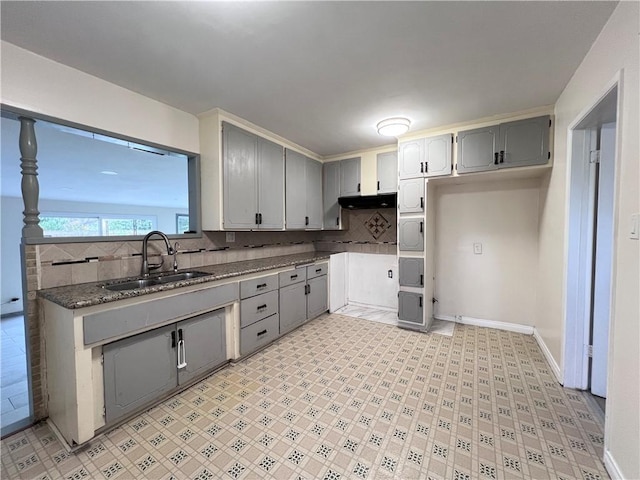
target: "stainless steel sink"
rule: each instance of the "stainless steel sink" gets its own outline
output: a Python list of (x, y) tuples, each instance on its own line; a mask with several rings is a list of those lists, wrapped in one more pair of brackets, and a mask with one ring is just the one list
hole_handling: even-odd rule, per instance
[(125, 282), (114, 282), (103, 285), (103, 288), (112, 291), (120, 291), (141, 289), (157, 285), (160, 285), (211, 275), (207, 273), (196, 271), (190, 271), (188, 272), (183, 272), (133, 280)]

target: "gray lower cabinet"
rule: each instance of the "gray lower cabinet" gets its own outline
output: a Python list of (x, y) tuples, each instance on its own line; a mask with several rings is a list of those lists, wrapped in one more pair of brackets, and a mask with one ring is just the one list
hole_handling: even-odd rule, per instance
[(328, 310), (328, 284), (326, 274), (318, 277), (312, 278), (307, 281), (307, 319), (315, 318)]
[(483, 171), (495, 170), (503, 168), (546, 164), (550, 158), (549, 141), (550, 116), (541, 116), (487, 127), (459, 132), (457, 140), (458, 144), (458, 152), (457, 169), (458, 173), (469, 173)]
[(425, 207), (425, 180), (422, 178), (418, 178), (414, 179), (410, 179), (400, 180), (399, 185), (398, 202), (399, 213), (416, 213), (423, 212)]
[(279, 296), (280, 302), (280, 333), (281, 335), (291, 330), (304, 323), (307, 319), (307, 299), (306, 292), (307, 286), (305, 280), (295, 284), (280, 288)]
[(424, 286), (424, 260), (421, 258), (411, 258), (399, 257), (399, 286), (420, 287)]
[(224, 363), (227, 359), (225, 325), (225, 309), (220, 309), (215, 311), (181, 321), (176, 324), (177, 334), (177, 341), (182, 343), (179, 350), (182, 357), (178, 359), (178, 384), (182, 385), (202, 376), (207, 372)]
[(280, 328), (279, 315), (275, 314), (270, 316), (241, 329), (240, 334), (240, 354), (243, 356), (256, 351), (277, 339), (280, 333)]
[(345, 159), (340, 161), (340, 196), (356, 196), (360, 195), (361, 158), (356, 156), (355, 158)]
[(386, 193), (393, 193), (397, 191), (398, 165), (398, 155), (396, 151), (392, 152), (381, 153), (377, 155), (377, 193), (381, 194)]
[(108, 424), (140, 408), (176, 388), (177, 384), (177, 360), (176, 349), (172, 340), (175, 335), (175, 324), (173, 324), (108, 344), (103, 347), (104, 365), (105, 420)]
[(104, 369), (105, 422), (109, 424), (169, 393), (178, 387), (202, 375), (227, 361), (224, 310), (220, 309), (108, 344), (103, 347)]
[(423, 295), (418, 293), (410, 292), (400, 291), (398, 295), (399, 304), (398, 313), (398, 319), (401, 321), (418, 326), (424, 324), (423, 319)]
[(399, 220), (398, 233), (398, 246), (400, 251), (424, 251), (424, 220), (421, 218), (402, 218)]
[(340, 230), (340, 207), (338, 203), (338, 199), (340, 195), (340, 162), (323, 163), (323, 229), (328, 230)]

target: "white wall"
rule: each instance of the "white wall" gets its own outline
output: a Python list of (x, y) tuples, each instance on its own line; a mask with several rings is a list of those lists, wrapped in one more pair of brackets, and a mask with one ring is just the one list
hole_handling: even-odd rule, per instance
[(2, 103), (11, 106), (126, 136), (195, 153), (199, 153), (198, 119), (193, 115), (179, 110), (95, 77), (45, 58), (6, 42), (1, 41), (2, 88), (0, 94)]
[[(0, 302), (4, 304), (0, 306), (0, 314), (3, 315), (23, 311), (23, 299), (20, 249), (23, 220), (22, 210), (24, 209), (21, 198), (7, 197), (0, 197)], [(6, 304), (11, 298), (20, 298), (18, 302)]]
[[(435, 263), (435, 296), (438, 301), (435, 307), (435, 316), (445, 315), (450, 316), (460, 315), (474, 318), (533, 326), (535, 322), (536, 288), (536, 277), (538, 258), (538, 213), (539, 179), (526, 179), (497, 182), (456, 185), (439, 185), (436, 190)], [(482, 254), (474, 254), (473, 243), (482, 243)]]
[(620, 2), (616, 9), (558, 100), (555, 109), (556, 120), (554, 165), (551, 175), (544, 180), (541, 192), (540, 238), (540, 258), (538, 274), (538, 300), (536, 308), (536, 328), (558, 364), (563, 368), (564, 316), (566, 219), (568, 168), (568, 127), (604, 94), (607, 87), (617, 73), (621, 71), (621, 93), (618, 129), (618, 160), (616, 164), (617, 195), (615, 210), (615, 249), (611, 331), (605, 437), (605, 462), (614, 474), (630, 479), (640, 478), (640, 352), (637, 345), (640, 340), (640, 243), (629, 238), (628, 232), (631, 214), (640, 212), (639, 125), (640, 86), (639, 63), (640, 2)]
[[(370, 306), (397, 309), (398, 276), (397, 260), (395, 255), (367, 254), (348, 252), (348, 276), (347, 299), (349, 303), (353, 302)], [(392, 270), (393, 278), (388, 278), (388, 270)]]

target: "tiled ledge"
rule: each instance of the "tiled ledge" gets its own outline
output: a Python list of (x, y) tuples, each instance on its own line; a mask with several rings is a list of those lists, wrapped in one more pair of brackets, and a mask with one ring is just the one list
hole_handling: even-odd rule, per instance
[(322, 240), (315, 243), (316, 250), (320, 251), (335, 252), (371, 253), (372, 254), (384, 254), (395, 255), (397, 252), (397, 244), (394, 242), (383, 242), (331, 241), (326, 241)]

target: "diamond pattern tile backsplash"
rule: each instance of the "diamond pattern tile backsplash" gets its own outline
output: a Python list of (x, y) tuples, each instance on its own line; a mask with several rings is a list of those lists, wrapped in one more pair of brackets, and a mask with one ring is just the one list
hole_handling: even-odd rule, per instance
[(377, 240), (379, 238), (392, 226), (387, 220), (380, 212), (377, 211), (369, 217), (365, 222), (365, 226), (373, 238)]

